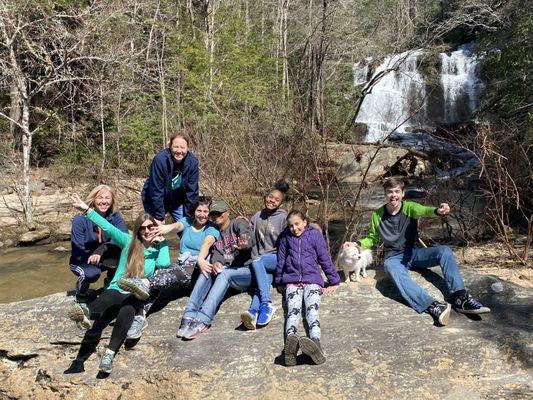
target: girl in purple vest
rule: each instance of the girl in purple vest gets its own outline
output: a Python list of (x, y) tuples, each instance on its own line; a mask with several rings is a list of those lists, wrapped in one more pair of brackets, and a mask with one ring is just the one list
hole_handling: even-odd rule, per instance
[[(340, 282), (340, 278), (330, 258), (323, 235), (319, 230), (310, 226), (306, 217), (302, 212), (294, 210), (289, 213), (287, 218), (288, 228), (281, 234), (279, 244), (277, 256), (277, 265), (275, 273), (275, 280), (276, 286), (283, 288), (287, 309), (285, 325), (285, 342), (284, 349), (285, 365), (290, 366), (296, 365), (296, 357), (299, 349), (310, 357), (315, 364), (321, 364), (325, 362), (325, 357), (320, 344), (321, 331), (318, 313), (322, 294), (334, 294)], [(298, 324), (304, 311), (308, 327), (309, 337), (298, 337)], [(327, 277), (328, 284), (326, 285), (321, 274), (321, 268)]]

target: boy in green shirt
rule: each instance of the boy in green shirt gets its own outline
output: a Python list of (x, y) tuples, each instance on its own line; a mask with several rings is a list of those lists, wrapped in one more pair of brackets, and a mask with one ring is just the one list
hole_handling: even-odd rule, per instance
[(368, 235), (355, 244), (360, 248), (369, 249), (378, 243), (380, 238), (384, 244), (385, 254), (384, 268), (408, 304), (419, 313), (427, 312), (441, 325), (447, 325), (450, 316), (451, 306), (448, 302), (440, 302), (433, 298), (411, 279), (408, 269), (423, 269), (440, 265), (450, 294), (450, 301), (457, 312), (468, 314), (478, 314), (490, 312), (489, 308), (484, 306), (477, 300), (466, 292), (454, 255), (450, 248), (446, 246), (439, 246), (427, 248), (420, 248), (416, 247), (418, 240), (417, 218), (424, 217), (443, 216), (451, 212), (448, 203), (442, 203), (438, 208), (425, 206), (412, 201), (403, 201), (404, 193), (404, 184), (400, 179), (390, 178), (385, 181), (384, 186), (386, 204), (372, 214)]

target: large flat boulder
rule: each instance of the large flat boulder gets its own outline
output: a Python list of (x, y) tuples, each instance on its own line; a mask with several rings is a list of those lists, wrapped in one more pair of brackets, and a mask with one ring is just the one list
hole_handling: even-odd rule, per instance
[[(391, 283), (379, 267), (361, 283), (343, 284), (335, 296), (324, 297), (320, 312), (324, 348), (328, 359), (325, 365), (313, 366), (303, 357), (299, 357), (299, 365), (289, 368), (282, 365), (280, 355), (283, 344), (283, 321), (280, 296), (274, 293), (274, 300), (279, 309), (269, 327), (254, 331), (241, 331), (239, 314), (247, 308), (250, 296), (244, 294), (234, 295), (224, 302), (212, 327), (197, 339), (189, 342), (178, 340), (175, 335), (187, 297), (172, 300), (149, 317), (149, 325), (133, 350), (122, 350), (117, 356), (113, 373), (105, 379), (96, 379), (99, 357), (109, 340), (110, 328), (105, 331), (97, 350), (85, 364), (85, 372), (73, 375), (62, 374), (77, 354), (82, 334), (66, 316), (66, 310), (73, 300), (64, 293), (22, 302), (1, 305), (0, 356), (0, 398), (77, 399), (213, 398), (226, 399), (258, 398), (265, 399), (307, 398), (322, 399), (530, 399), (532, 392), (532, 309), (533, 291), (467, 269), (463, 270), (467, 286), (494, 311), (477, 319), (454, 313), (447, 327), (435, 327), (429, 315), (417, 313), (402, 303)], [(444, 282), (437, 270), (420, 273), (412, 272), (413, 278), (438, 298), (443, 298)]]
[(389, 146), (381, 146), (366, 144), (346, 144), (328, 143), (328, 150), (329, 159), (333, 161), (337, 167), (337, 177), (340, 183), (360, 183), (364, 179), (368, 182), (373, 182), (381, 177), (390, 170), (390, 168), (410, 152), (406, 149), (401, 147)]

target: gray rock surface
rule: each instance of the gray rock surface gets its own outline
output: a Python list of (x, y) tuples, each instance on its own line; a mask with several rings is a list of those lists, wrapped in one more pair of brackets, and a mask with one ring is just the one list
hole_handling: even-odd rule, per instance
[[(149, 324), (141, 339), (132, 350), (122, 350), (117, 356), (113, 373), (105, 379), (96, 379), (99, 357), (109, 339), (110, 328), (106, 329), (95, 354), (85, 364), (85, 372), (72, 375), (63, 374), (77, 353), (83, 335), (66, 316), (66, 310), (73, 300), (63, 293), (32, 300), (0, 306), (2, 325), (0, 332), (0, 398), (77, 399), (215, 398), (224, 399), (258, 398), (265, 399), (303, 398), (320, 399), (532, 399), (532, 291), (503, 281), (500, 293), (491, 289), (491, 285), (500, 281), (494, 277), (481, 275), (467, 269), (463, 270), (467, 286), (494, 311), (477, 319), (454, 313), (447, 327), (435, 327), (429, 315), (416, 313), (401, 302), (390, 282), (379, 268), (361, 283), (343, 284), (334, 296), (324, 297), (320, 312), (326, 364), (319, 366), (312, 365), (301, 355), (298, 366), (288, 368), (282, 365), (280, 354), (283, 344), (283, 321), (280, 295), (274, 294), (274, 300), (279, 309), (269, 327), (253, 331), (241, 331), (239, 314), (248, 307), (249, 296), (245, 294), (234, 295), (224, 302), (212, 327), (197, 339), (189, 342), (178, 340), (175, 334), (187, 297), (162, 303), (149, 318)], [(412, 272), (413, 278), (438, 298), (442, 298), (444, 282), (435, 269), (422, 273)]]
[(331, 160), (336, 160), (339, 166), (337, 176), (340, 182), (345, 183), (357, 183), (361, 182), (366, 171), (366, 180), (372, 182), (386, 173), (396, 162), (409, 153), (407, 149), (399, 147), (387, 146), (381, 148), (376, 152), (379, 146), (371, 145), (355, 145), (328, 143), (328, 149), (329, 155)]

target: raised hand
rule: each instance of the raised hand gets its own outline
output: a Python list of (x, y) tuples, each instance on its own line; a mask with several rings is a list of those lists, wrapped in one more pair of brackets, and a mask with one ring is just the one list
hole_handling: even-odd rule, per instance
[(447, 215), (450, 211), (450, 206), (446, 203), (441, 203), (437, 209), (437, 213), (442, 216)]
[(158, 235), (165, 235), (173, 231), (174, 230), (174, 226), (171, 224), (168, 225), (162, 224), (154, 228), (153, 227), (153, 232)]
[(243, 234), (237, 238), (237, 244), (232, 246), (236, 249), (239, 250), (247, 249), (249, 246), (249, 235), (247, 234)]
[(80, 198), (77, 194), (75, 194), (71, 196), (71, 200), (73, 201), (73, 207), (79, 211), (84, 212), (86, 212), (89, 208), (89, 206), (82, 200)]

